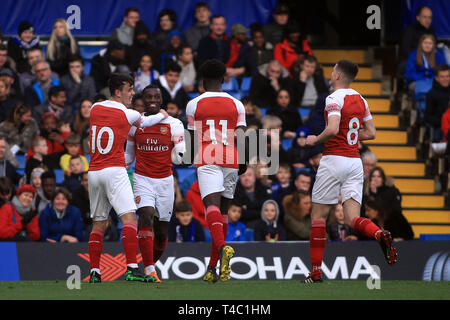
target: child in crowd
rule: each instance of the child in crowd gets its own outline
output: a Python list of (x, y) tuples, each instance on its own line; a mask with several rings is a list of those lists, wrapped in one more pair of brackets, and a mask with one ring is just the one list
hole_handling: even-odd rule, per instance
[(277, 202), (279, 206), (282, 206), (282, 202), (284, 197), (289, 194), (293, 192), (295, 188), (292, 182), (291, 175), (292, 177), (290, 164), (285, 163), (279, 164), (279, 167), (276, 176), (277, 181), (271, 183), (272, 195), (274, 200)]
[(41, 136), (35, 136), (32, 140), (30, 146), (33, 154), (26, 163), (25, 174), (27, 183), (32, 183), (31, 179), (32, 171), (36, 168), (41, 168), (45, 171), (49, 170), (50, 165), (47, 159), (48, 149), (47, 143), (46, 139)]
[(333, 209), (333, 213), (330, 217), (331, 221), (335, 221), (328, 224), (327, 227), (328, 238), (333, 241), (347, 241), (358, 240), (355, 231), (345, 224), (344, 219), (344, 209), (340, 201)]
[(180, 74), (180, 79), (182, 83), (183, 87), (186, 92), (193, 92), (195, 89), (196, 76), (196, 72), (193, 60), (193, 49), (189, 46), (185, 45), (178, 48), (176, 52), (176, 56), (179, 64), (181, 66), (182, 70)]
[(262, 125), (260, 121), (262, 114), (261, 110), (255, 105), (252, 102), (248, 96), (246, 96), (241, 99), (242, 104), (244, 105), (245, 111), (246, 120), (247, 124), (247, 128), (259, 129)]
[(153, 68), (152, 69), (153, 64), (152, 57), (148, 54), (144, 54), (141, 58), (138, 70), (135, 73), (135, 89), (140, 92), (147, 86), (154, 82), (159, 76), (159, 72)]
[(69, 174), (64, 175), (64, 181), (62, 186), (68, 189), (72, 193), (81, 186), (81, 182), (83, 178), (83, 174), (85, 171), (85, 164), (80, 155), (75, 155), (70, 158), (68, 170)]
[(66, 139), (64, 145), (67, 151), (68, 152), (61, 156), (59, 164), (65, 175), (70, 175), (71, 173), (69, 166), (69, 162), (72, 157), (79, 155), (84, 164), (84, 167), (82, 171), (88, 171), (89, 165), (87, 159), (82, 154), (80, 138), (77, 134), (70, 134)]
[(205, 237), (202, 225), (198, 220), (193, 217), (192, 207), (189, 202), (183, 200), (176, 204), (175, 209), (176, 216), (170, 221), (169, 228), (168, 241), (175, 242), (200, 242), (205, 241)]
[(277, 203), (273, 200), (268, 200), (263, 203), (261, 214), (261, 219), (256, 223), (254, 231), (255, 241), (264, 241), (268, 242), (285, 241), (287, 240), (286, 232), (282, 225), (278, 221), (280, 211)]
[(232, 202), (228, 210), (228, 232), (225, 241), (246, 241), (245, 232), (246, 228), (245, 224), (239, 221), (241, 216), (242, 208), (238, 203)]
[(40, 167), (37, 167), (32, 170), (30, 178), (30, 184), (34, 187), (36, 191), (40, 190), (42, 186), (41, 176), (45, 171), (46, 170)]

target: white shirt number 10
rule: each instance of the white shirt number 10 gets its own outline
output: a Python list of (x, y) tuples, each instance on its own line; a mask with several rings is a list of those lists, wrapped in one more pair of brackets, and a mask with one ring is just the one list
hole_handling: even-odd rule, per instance
[[(106, 154), (110, 152), (113, 146), (114, 140), (114, 134), (113, 130), (109, 127), (102, 127), (97, 134), (97, 126), (95, 125), (93, 126), (92, 127), (92, 134), (91, 149), (92, 153), (95, 153), (96, 148), (98, 150), (100, 154)], [(104, 133), (108, 133), (108, 142), (105, 148), (104, 149), (101, 145), (101, 138)]]
[[(209, 126), (210, 138), (212, 142), (212, 144), (217, 144), (216, 132), (215, 127), (215, 121), (211, 119), (206, 121), (206, 125), (208, 125)], [(227, 120), (221, 120), (220, 119), (219, 124), (222, 128), (221, 132), (222, 138), (221, 136), (223, 145), (227, 145)]]

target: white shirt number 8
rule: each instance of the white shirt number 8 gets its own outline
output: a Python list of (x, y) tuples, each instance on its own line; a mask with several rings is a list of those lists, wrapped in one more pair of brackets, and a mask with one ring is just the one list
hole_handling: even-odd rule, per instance
[[(113, 130), (109, 127), (102, 127), (99, 131), (97, 136), (97, 126), (95, 125), (93, 126), (92, 127), (92, 134), (91, 149), (92, 153), (95, 153), (95, 149), (97, 148), (100, 154), (106, 154), (110, 152), (113, 146), (114, 140), (114, 134)], [(104, 149), (101, 145), (101, 138), (104, 133), (108, 133), (108, 142), (105, 148)]]
[[(358, 118), (354, 117), (355, 118), (350, 119), (349, 124), (349, 130), (347, 134), (347, 140), (349, 145), (355, 145), (357, 142), (358, 144), (358, 137), (359, 131), (358, 131), (360, 127), (360, 123)], [(352, 138), (352, 134), (354, 134), (353, 139)], [(356, 124), (356, 127), (353, 126)]]

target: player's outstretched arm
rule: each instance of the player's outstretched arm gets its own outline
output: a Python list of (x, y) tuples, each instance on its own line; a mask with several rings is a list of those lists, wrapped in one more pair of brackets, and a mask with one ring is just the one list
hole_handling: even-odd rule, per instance
[(168, 116), (167, 112), (165, 110), (161, 109), (159, 113), (155, 115), (145, 116), (143, 116), (141, 115), (140, 121), (138, 125), (138, 127), (142, 128), (143, 127), (148, 127), (156, 124), (167, 118)]
[(359, 131), (359, 140), (362, 141), (375, 139), (376, 135), (376, 130), (373, 119), (369, 119), (369, 120), (363, 122), (363, 126)]

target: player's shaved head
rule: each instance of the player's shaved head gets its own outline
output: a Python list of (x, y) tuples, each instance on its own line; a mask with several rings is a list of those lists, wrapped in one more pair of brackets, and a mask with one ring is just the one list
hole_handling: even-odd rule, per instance
[(151, 84), (144, 88), (142, 92), (145, 111), (147, 115), (154, 114), (158, 113), (161, 107), (162, 103), (162, 96), (160, 88), (154, 84)]
[(226, 73), (226, 67), (224, 63), (219, 60), (215, 59), (211, 59), (204, 62), (201, 66), (199, 70), (200, 77), (203, 79), (203, 85), (206, 91), (216, 91), (217, 87), (223, 83), (223, 80)]
[(355, 79), (358, 73), (359, 69), (357, 64), (349, 60), (341, 60), (337, 62), (336, 67), (337, 71), (342, 73), (343, 79), (345, 82), (350, 83)]

